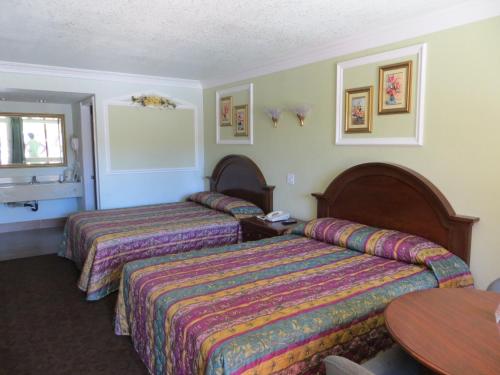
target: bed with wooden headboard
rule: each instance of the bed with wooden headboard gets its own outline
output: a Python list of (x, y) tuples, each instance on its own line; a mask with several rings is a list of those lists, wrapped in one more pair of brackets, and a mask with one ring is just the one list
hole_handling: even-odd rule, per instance
[[(369, 163), (350, 168), (333, 180), (324, 193), (315, 195), (318, 199), (318, 218), (295, 228), (295, 233), (256, 241), (167, 257), (152, 258), (125, 266), (118, 300), (115, 333), (131, 335), (140, 357), (151, 373), (195, 373), (208, 375), (223, 374), (298, 374), (321, 373), (322, 359), (334, 353), (361, 362), (393, 344), (384, 324), (383, 311), (388, 302), (401, 295), (415, 291), (438, 287), (469, 287), (473, 281), (467, 265), (460, 259), (469, 260), (471, 226), (478, 219), (456, 215), (447, 200), (427, 179), (404, 167), (379, 163)], [(229, 186), (227, 191), (239, 191), (238, 187)]]
[(237, 155), (229, 155), (220, 160), (215, 167), (210, 180), (210, 192), (203, 192), (190, 196), (190, 201), (118, 209), (81, 212), (71, 215), (68, 219), (65, 229), (65, 239), (59, 254), (74, 261), (78, 268), (82, 269), (78, 284), (79, 288), (85, 292), (88, 300), (97, 300), (116, 290), (119, 284), (121, 270), (124, 264), (131, 261), (163, 255), (237, 243), (241, 237), (240, 218), (245, 215), (255, 215), (272, 211), (274, 187), (268, 185), (259, 167), (248, 157)]
[(365, 163), (353, 167), (346, 170), (334, 179), (323, 193), (314, 193), (313, 196), (317, 198), (317, 216), (344, 219), (380, 228), (391, 229), (413, 234), (426, 238), (444, 247), (468, 263), (470, 259), (472, 225), (480, 219), (474, 217), (457, 215), (449, 202), (433, 183), (418, 173), (408, 168), (394, 164), (380, 163)]
[(267, 184), (266, 180), (259, 167), (248, 157), (241, 155), (228, 155), (219, 161), (215, 167), (211, 176), (208, 177), (210, 185), (210, 191), (218, 192), (230, 196), (239, 198), (253, 203), (259, 207), (266, 213), (273, 211), (273, 192), (275, 187)]

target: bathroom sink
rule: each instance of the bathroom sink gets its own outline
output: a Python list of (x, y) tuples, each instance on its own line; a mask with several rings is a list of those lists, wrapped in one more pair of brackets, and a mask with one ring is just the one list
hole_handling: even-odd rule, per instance
[(41, 181), (36, 183), (26, 182), (18, 182), (0, 183), (0, 203), (18, 202), (38, 200), (44, 200), (80, 197), (83, 195), (83, 187), (81, 182), (68, 182), (60, 183), (57, 181)]
[(13, 187), (20, 186), (33, 185), (37, 185), (42, 184), (40, 185), (47, 184), (61, 184), (57, 181), (37, 181), (36, 183), (26, 182), (16, 182), (0, 183), (0, 188), (5, 187)]

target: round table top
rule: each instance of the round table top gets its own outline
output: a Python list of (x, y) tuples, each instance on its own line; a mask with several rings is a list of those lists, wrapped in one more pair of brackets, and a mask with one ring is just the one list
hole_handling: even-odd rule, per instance
[(461, 374), (500, 374), (500, 324), (496, 323), (495, 312), (500, 303), (500, 293), (489, 292), (471, 289), (448, 289), (444, 288), (421, 291), (407, 294), (393, 300), (388, 306), (385, 311), (386, 326), (393, 337), (407, 352), (427, 367), (440, 374), (454, 375)]

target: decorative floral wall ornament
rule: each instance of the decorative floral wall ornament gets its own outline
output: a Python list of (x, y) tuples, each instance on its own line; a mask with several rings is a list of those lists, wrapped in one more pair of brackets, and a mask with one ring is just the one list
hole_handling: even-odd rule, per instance
[(282, 109), (275, 107), (271, 107), (269, 108), (265, 108), (264, 111), (271, 119), (273, 123), (273, 127), (276, 128), (281, 114), (282, 113)]
[(132, 96), (131, 100), (134, 103), (146, 107), (150, 107), (170, 109), (176, 109), (177, 104), (168, 98), (156, 95), (143, 95), (141, 96)]
[(300, 126), (304, 126), (304, 122), (305, 118), (311, 110), (311, 106), (306, 104), (304, 104), (295, 106), (289, 108), (289, 111), (295, 114), (297, 117), (299, 121)]

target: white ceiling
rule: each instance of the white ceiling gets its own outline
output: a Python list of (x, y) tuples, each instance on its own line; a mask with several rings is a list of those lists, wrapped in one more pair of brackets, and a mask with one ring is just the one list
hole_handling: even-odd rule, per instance
[(381, 30), (397, 35), (403, 21), (443, 11), (449, 7), (471, 2), (471, 0), (270, 0), (128, 0), (2, 0), (0, 15), (0, 60), (68, 67), (205, 80), (257, 69), (283, 57), (300, 57), (309, 50), (336, 43), (351, 37)]

